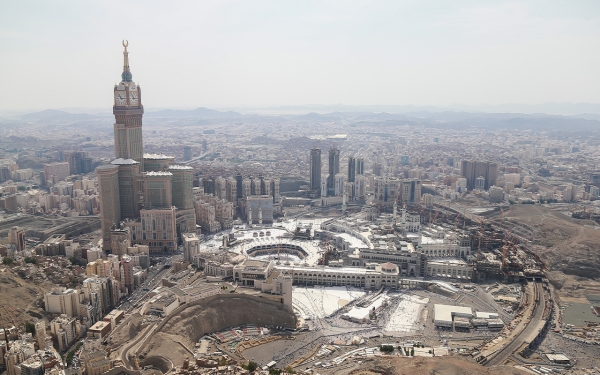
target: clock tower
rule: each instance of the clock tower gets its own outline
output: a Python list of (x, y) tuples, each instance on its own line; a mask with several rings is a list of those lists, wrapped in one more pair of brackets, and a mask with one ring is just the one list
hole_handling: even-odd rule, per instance
[(128, 41), (123, 41), (124, 51), (124, 63), (121, 82), (114, 87), (114, 100), (113, 113), (115, 117), (114, 132), (115, 154), (115, 158), (132, 159), (139, 163), (140, 171), (144, 171), (143, 158), (142, 119), (144, 110), (141, 101), (141, 91), (140, 86), (135, 84), (132, 80), (132, 75), (130, 71), (127, 48), (128, 46)]

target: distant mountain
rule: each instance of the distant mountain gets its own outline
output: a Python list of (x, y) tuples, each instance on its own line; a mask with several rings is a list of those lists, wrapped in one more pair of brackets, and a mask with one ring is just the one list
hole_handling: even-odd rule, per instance
[(550, 114), (561, 115), (574, 115), (583, 113), (590, 114), (600, 114), (600, 103), (563, 103), (547, 102), (539, 104), (519, 104), (513, 103), (494, 105), (461, 105), (459, 104), (447, 106), (446, 109), (473, 112), (483, 112), (506, 113)]
[(48, 109), (43, 111), (31, 113), (20, 116), (23, 121), (32, 122), (55, 123), (68, 123), (76, 121), (82, 121), (91, 120), (99, 118), (99, 116), (92, 115), (85, 113), (76, 114), (63, 111), (59, 110)]
[(331, 113), (321, 114), (315, 112), (311, 112), (311, 113), (300, 115), (292, 116), (298, 119), (313, 121), (336, 121), (340, 120), (342, 114), (338, 112)]
[(361, 112), (378, 113), (386, 112), (396, 114), (401, 114), (421, 112), (435, 113), (444, 112), (495, 113), (552, 114), (557, 115), (596, 114), (600, 114), (600, 103), (560, 103), (548, 102), (539, 104), (523, 104), (513, 103), (493, 105), (471, 105), (457, 104), (433, 106), (429, 105), (346, 105), (342, 104), (322, 105), (279, 106), (256, 108), (240, 108), (246, 113), (266, 113), (289, 114), (305, 114), (313, 112), (323, 114), (334, 112), (351, 113)]
[(47, 109), (42, 111), (31, 113), (30, 113), (20, 116), (21, 119), (27, 121), (38, 121), (38, 120), (50, 117), (65, 115), (71, 115), (71, 113), (59, 110), (49, 109)]
[(209, 118), (233, 118), (242, 117), (243, 115), (237, 112), (229, 111), (224, 112), (210, 109), (204, 107), (200, 107), (193, 110), (175, 110), (169, 109), (152, 112), (148, 112), (145, 116), (150, 117), (186, 117)]

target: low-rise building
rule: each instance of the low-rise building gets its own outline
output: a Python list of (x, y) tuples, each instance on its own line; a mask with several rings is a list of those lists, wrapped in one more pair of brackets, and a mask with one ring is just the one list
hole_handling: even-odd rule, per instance
[(111, 323), (110, 321), (98, 321), (88, 329), (87, 336), (89, 338), (96, 338), (100, 339), (106, 336), (110, 332), (112, 328)]

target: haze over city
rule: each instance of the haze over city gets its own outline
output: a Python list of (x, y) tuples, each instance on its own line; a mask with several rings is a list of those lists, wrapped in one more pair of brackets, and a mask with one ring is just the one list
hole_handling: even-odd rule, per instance
[[(0, 110), (85, 108), (102, 109), (112, 99), (100, 89), (115, 79), (111, 73), (121, 65), (111, 57), (121, 48), (115, 41), (129, 40), (133, 51), (134, 77), (149, 88), (145, 92), (146, 108), (232, 108), (313, 105), (394, 105), (441, 106), (460, 109), (483, 105), (562, 103), (599, 103), (600, 55), (596, 47), (600, 32), (600, 5), (594, 1), (526, 1), (522, 2), (472, 1), (443, 2), (431, 1), (318, 1), (296, 2), (255, 1), (249, 2), (213, 1), (151, 2), (7, 1), (0, 5), (0, 45), (4, 54), (0, 64), (0, 85), (11, 88), (0, 93)], [(537, 112), (516, 107), (473, 107), (488, 110)], [(557, 113), (575, 114), (564, 109), (557, 107)]]
[(0, 328), (0, 375), (417, 375), (600, 374), (600, 58), (600, 5), (593, 1), (301, 1), (120, 1), (64, 1), (0, 1)]

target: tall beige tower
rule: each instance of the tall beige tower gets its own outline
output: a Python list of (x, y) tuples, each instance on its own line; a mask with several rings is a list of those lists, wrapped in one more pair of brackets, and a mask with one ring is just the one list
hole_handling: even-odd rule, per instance
[(144, 171), (143, 156), (142, 124), (143, 108), (141, 101), (141, 88), (132, 81), (132, 75), (130, 71), (127, 48), (128, 42), (124, 41), (124, 64), (121, 82), (114, 87), (114, 100), (113, 113), (115, 117), (114, 131), (115, 157), (125, 159), (133, 159), (139, 163), (140, 171)]
[(108, 165), (99, 166), (96, 170), (98, 178), (98, 187), (100, 206), (101, 226), (104, 250), (110, 250), (111, 239), (110, 238), (112, 225), (118, 225), (121, 219), (121, 212), (119, 188), (119, 165), (108, 164)]

